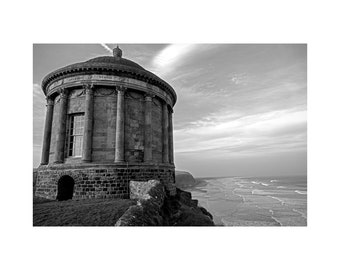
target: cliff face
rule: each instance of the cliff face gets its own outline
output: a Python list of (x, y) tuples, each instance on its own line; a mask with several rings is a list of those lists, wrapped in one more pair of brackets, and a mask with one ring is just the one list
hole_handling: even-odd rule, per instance
[(191, 199), (191, 193), (187, 192), (177, 188), (177, 192), (176, 196), (170, 196), (166, 193), (163, 185), (157, 180), (150, 180), (146, 182), (130, 181), (130, 199), (137, 199), (137, 205), (130, 206), (129, 208), (117, 222), (115, 226), (214, 226), (211, 214), (205, 209), (197, 205), (199, 201)]
[(188, 172), (182, 171), (175, 171), (176, 187), (179, 188), (184, 188), (193, 186), (197, 183), (193, 176)]

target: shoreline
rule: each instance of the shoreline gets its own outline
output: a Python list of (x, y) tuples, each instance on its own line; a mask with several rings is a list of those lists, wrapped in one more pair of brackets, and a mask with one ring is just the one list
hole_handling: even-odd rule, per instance
[[(278, 180), (273, 181), (272, 179), (258, 180), (254, 180), (250, 178), (218, 177), (212, 178), (196, 178), (197, 182), (193, 185), (184, 189), (191, 192), (194, 198), (213, 215), (214, 221), (217, 226), (307, 226), (307, 191), (297, 192), (293, 189), (283, 189), (279, 186)], [(274, 191), (278, 193), (273, 195)], [(256, 178), (261, 179), (261, 177)]]

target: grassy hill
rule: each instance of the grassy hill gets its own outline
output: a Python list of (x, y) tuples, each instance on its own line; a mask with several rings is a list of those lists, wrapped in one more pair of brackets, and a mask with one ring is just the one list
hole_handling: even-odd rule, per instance
[(135, 200), (121, 199), (102, 199), (80, 200), (56, 201), (52, 201), (38, 198), (34, 198), (33, 205), (33, 226), (114, 226), (116, 222), (130, 206), (136, 204)]

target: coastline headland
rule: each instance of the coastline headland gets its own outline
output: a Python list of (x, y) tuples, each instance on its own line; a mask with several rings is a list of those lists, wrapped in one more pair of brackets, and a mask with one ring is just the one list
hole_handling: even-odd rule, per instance
[[(192, 199), (191, 193), (176, 187), (176, 196), (170, 195), (161, 181), (157, 180), (151, 180), (147, 181), (130, 181), (129, 185), (130, 195), (130, 200), (103, 199), (99, 200), (94, 199), (82, 200), (71, 200), (59, 202), (54, 200), (40, 200), (34, 197), (33, 212), (33, 225), (36, 226), (139, 226), (214, 226), (213, 217), (207, 210), (199, 205), (197, 200)], [(197, 183), (190, 173), (185, 172), (181, 172), (180, 183), (192, 186)], [(33, 181), (33, 192), (35, 188), (35, 181)], [(87, 214), (90, 210), (91, 215)], [(50, 214), (46, 215), (47, 211)], [(92, 218), (97, 216), (98, 218)]]

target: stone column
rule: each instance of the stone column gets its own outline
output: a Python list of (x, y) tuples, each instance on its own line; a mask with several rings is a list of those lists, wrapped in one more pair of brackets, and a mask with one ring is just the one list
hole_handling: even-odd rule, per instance
[(173, 140), (173, 123), (172, 119), (173, 115), (173, 111), (170, 107), (169, 114), (169, 163), (174, 164), (174, 157)]
[(64, 161), (64, 151), (65, 145), (66, 129), (67, 107), (68, 97), (67, 93), (65, 89), (60, 90), (60, 110), (59, 115), (56, 141), (55, 162), (56, 163), (63, 163)]
[(146, 93), (145, 98), (145, 114), (144, 143), (144, 162), (151, 162), (152, 160), (152, 96)]
[(86, 85), (84, 86), (86, 95), (85, 98), (85, 109), (84, 130), (83, 144), (82, 155), (82, 162), (91, 162), (92, 158), (91, 156), (92, 152), (92, 146), (93, 124), (93, 106), (94, 100), (93, 85)]
[(125, 115), (124, 110), (125, 110), (124, 106), (125, 100), (124, 102), (125, 96), (124, 98), (126, 88), (125, 87), (117, 86), (117, 107), (116, 128), (116, 132), (115, 153), (115, 162), (124, 162), (125, 158), (124, 159), (125, 154), (124, 145), (124, 119)]
[(49, 163), (50, 145), (53, 116), (54, 101), (49, 97), (46, 98), (47, 103), (46, 107), (47, 107), (46, 113), (45, 124), (43, 141), (42, 154), (41, 161), (41, 165), (45, 165)]
[(162, 106), (162, 111), (163, 111), (162, 115), (163, 121), (163, 133), (162, 131), (163, 137), (163, 152), (162, 150), (163, 156), (163, 163), (169, 163), (169, 132), (168, 134), (169, 129), (168, 118), (168, 110), (166, 102), (164, 102)]

